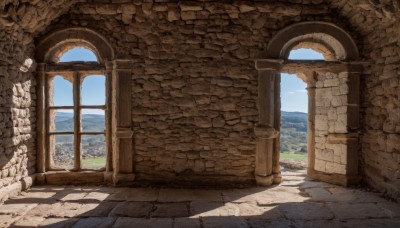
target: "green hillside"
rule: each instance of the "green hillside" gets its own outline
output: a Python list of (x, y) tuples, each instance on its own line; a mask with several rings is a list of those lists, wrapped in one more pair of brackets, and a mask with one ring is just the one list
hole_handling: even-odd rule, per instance
[(308, 117), (307, 113), (295, 112), (282, 112), (281, 121), (281, 154), (281, 159), (302, 160), (306, 160), (307, 146), (307, 135)]

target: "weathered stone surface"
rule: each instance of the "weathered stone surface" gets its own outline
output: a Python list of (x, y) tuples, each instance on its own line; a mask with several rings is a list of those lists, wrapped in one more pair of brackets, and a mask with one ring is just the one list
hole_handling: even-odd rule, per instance
[(125, 188), (127, 189), (123, 189), (118, 192), (107, 197), (106, 200), (117, 201), (154, 201), (157, 199), (158, 195), (158, 190), (153, 188)]
[(172, 226), (172, 219), (168, 218), (153, 218), (149, 219), (135, 218), (118, 218), (113, 227), (117, 228), (134, 227), (139, 227), (160, 228), (171, 228)]
[(151, 217), (162, 217), (160, 218), (167, 217), (187, 217), (189, 216), (188, 205), (185, 203), (166, 203), (164, 204), (155, 204), (155, 208), (157, 209), (151, 213)]
[[(356, 96), (349, 96), (356, 88), (346, 81), (355, 76), (350, 73), (339, 73), (337, 77), (329, 74), (318, 79), (316, 104), (322, 113), (316, 113), (316, 155), (315, 170), (344, 175), (350, 172), (346, 154), (359, 149), (364, 178), (367, 183), (395, 198), (399, 198), (399, 157), (398, 152), (400, 127), (399, 114), (398, 45), (398, 15), (399, 7), (397, 1), (378, 0), (374, 1), (341, 0), (335, 1), (306, 0), (270, 2), (234, 1), (229, 3), (214, 1), (125, 1), (121, 0), (93, 2), (83, 0), (61, 1), (36, 1), (6, 0), (1, 3), (0, 28), (1, 65), (0, 70), (0, 188), (16, 183), (22, 178), (34, 173), (36, 168), (36, 116), (41, 110), (36, 110), (37, 98), (35, 67), (24, 73), (19, 69), (26, 57), (35, 57), (35, 45), (41, 41), (43, 34), (70, 26), (90, 28), (106, 36), (115, 51), (115, 57), (133, 59), (132, 94), (128, 95), (132, 102), (132, 122), (135, 134), (135, 168), (142, 179), (180, 180), (205, 175), (229, 179), (237, 182), (254, 181), (254, 160), (255, 140), (251, 132), (258, 120), (258, 110), (257, 106), (243, 107), (239, 105), (242, 101), (255, 101), (257, 97), (257, 77), (252, 60), (266, 57), (268, 43), (279, 30), (298, 21), (320, 21), (333, 22), (348, 32), (359, 48), (360, 58), (369, 62), (361, 77), (361, 107), (355, 107)], [(326, 135), (356, 130), (361, 122), (360, 149), (330, 147), (326, 141)], [(198, 158), (183, 158), (182, 154), (194, 152), (208, 155)], [(248, 150), (240, 150), (234, 157), (229, 152), (239, 147), (246, 143)], [(177, 79), (183, 81), (179, 86), (169, 86), (167, 81)], [(178, 144), (190, 144), (187, 150), (172, 146)], [(231, 120), (226, 118), (228, 112), (234, 112), (237, 116)], [(174, 102), (177, 97), (182, 98), (182, 105)], [(208, 115), (211, 110), (218, 115)], [(360, 114), (360, 120), (352, 117)]]
[[(58, 201), (73, 192), (78, 196), (84, 194), (88, 197), (92, 193), (115, 193), (119, 191), (127, 192), (128, 188), (112, 189), (105, 187), (60, 187), (56, 188), (44, 187), (34, 187), (23, 195), (6, 201), (4, 205), (0, 205), (0, 226), (9, 227), (33, 226), (70, 227), (189, 227), (289, 227), (317, 227), (324, 226), (328, 227), (357, 226), (375, 227), (385, 225), (385, 227), (397, 227), (400, 213), (398, 203), (388, 201), (371, 192), (362, 192), (356, 189), (343, 188), (305, 179), (304, 183), (311, 182), (305, 190), (314, 189), (325, 189), (333, 196), (341, 194), (337, 199), (344, 201), (339, 202), (321, 198), (320, 202), (297, 202), (297, 198), (307, 194), (304, 190), (298, 191), (298, 187), (290, 186), (276, 186), (268, 188), (233, 189), (229, 192), (242, 193), (235, 196), (250, 193), (256, 194), (257, 201), (252, 200), (243, 202), (234, 198), (224, 198), (224, 202), (212, 202), (207, 189), (191, 189), (197, 196), (182, 202), (163, 202), (148, 198), (141, 202), (134, 202), (122, 199), (118, 201), (110, 201), (106, 198), (94, 199), (73, 197), (68, 201)], [(295, 179), (296, 175), (302, 178), (303, 172), (296, 171), (287, 174), (283, 171), (283, 177), (289, 179)], [(182, 193), (181, 189), (167, 189), (170, 196), (176, 196)], [(285, 200), (276, 195), (277, 192), (290, 192), (294, 195), (285, 195)], [(227, 190), (221, 189), (212, 191), (218, 195), (224, 195)], [(47, 197), (38, 197), (35, 202), (30, 196), (39, 195), (43, 192)], [(260, 205), (258, 201), (276, 202), (267, 206)], [(349, 195), (353, 195), (357, 200), (347, 201)], [(158, 192), (162, 192), (163, 188), (154, 188)], [(54, 195), (48, 194), (51, 191)]]
[(295, 220), (308, 220), (306, 219), (319, 220), (325, 219), (327, 220), (332, 219), (334, 218), (334, 214), (327, 208), (321, 203), (304, 203), (300, 204), (296, 203), (285, 203), (287, 204), (282, 204), (281, 209), (284, 213), (287, 218)]
[(249, 227), (249, 226), (244, 219), (240, 217), (230, 216), (226, 216), (222, 217), (206, 217), (202, 218), (203, 226), (203, 227), (208, 228), (215, 227), (228, 228), (245, 228)]
[(120, 216), (139, 217), (144, 217), (148, 216), (153, 207), (153, 203), (143, 202), (123, 202), (121, 203), (120, 203), (111, 211), (110, 216)]
[(346, 204), (340, 203), (332, 203), (334, 204), (330, 204), (326, 205), (334, 212), (336, 218), (340, 220), (349, 219), (357, 219), (378, 218), (387, 218), (390, 216), (387, 214), (379, 207), (375, 204), (371, 203)]
[(72, 227), (77, 228), (96, 227), (103, 228), (111, 227), (115, 221), (117, 219), (115, 218), (104, 218), (98, 217), (100, 218), (89, 218), (81, 219), (72, 226)]

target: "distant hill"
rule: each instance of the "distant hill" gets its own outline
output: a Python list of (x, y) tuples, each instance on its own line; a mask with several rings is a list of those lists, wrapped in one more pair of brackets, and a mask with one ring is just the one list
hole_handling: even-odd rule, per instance
[(308, 113), (296, 112), (288, 112), (282, 111), (281, 116), (281, 152), (306, 152), (307, 144), (307, 135), (308, 117)]
[[(281, 151), (290, 152), (306, 152), (307, 144), (307, 134), (308, 114), (300, 112), (288, 112), (282, 111), (281, 116)], [(89, 114), (83, 114), (82, 117), (82, 126), (85, 132), (96, 131), (94, 132), (104, 131), (105, 121), (105, 115)], [(58, 112), (55, 117), (55, 121), (56, 127), (58, 131), (74, 131), (73, 126), (73, 113)], [(96, 141), (101, 139), (98, 137), (96, 137)]]
[[(92, 114), (82, 114), (82, 127), (84, 131), (91, 132), (95, 132), (104, 131), (105, 123), (105, 117), (104, 115)], [(56, 128), (59, 131), (74, 131), (73, 126), (74, 126), (73, 121), (73, 117), (74, 119), (73, 113), (59, 112), (57, 112), (55, 116), (55, 120)]]
[(281, 116), (281, 127), (284, 128), (294, 128), (298, 131), (303, 132), (307, 132), (308, 116), (308, 114), (307, 113), (297, 112), (288, 112), (282, 111)]

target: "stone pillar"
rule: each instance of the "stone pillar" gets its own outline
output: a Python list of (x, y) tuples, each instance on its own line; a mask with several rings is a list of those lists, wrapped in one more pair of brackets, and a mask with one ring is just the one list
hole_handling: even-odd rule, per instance
[(46, 172), (46, 131), (45, 122), (46, 124), (45, 117), (45, 96), (46, 74), (46, 64), (40, 63), (37, 67), (37, 150), (36, 173), (42, 173)]
[(315, 81), (311, 82), (308, 82), (307, 92), (308, 94), (308, 127), (307, 136), (308, 140), (307, 144), (308, 166), (308, 170), (314, 170), (315, 162), (315, 92), (316, 88), (315, 85)]
[[(323, 72), (319, 73), (316, 85), (315, 97), (316, 103), (314, 110), (316, 118), (314, 123), (315, 131), (313, 137), (318, 143), (313, 143), (309, 148), (313, 146), (314, 153), (309, 158), (309, 164), (308, 175), (313, 178), (335, 184), (339, 184), (345, 186), (357, 184), (361, 180), (358, 172), (359, 152), (359, 134), (360, 76), (363, 69), (362, 65), (348, 63), (338, 68), (328, 68)], [(314, 93), (309, 90), (310, 97)]]
[(277, 129), (276, 123), (281, 120), (277, 120), (275, 119), (281, 115), (276, 115), (276, 107), (280, 108), (279, 101), (277, 104), (277, 100), (280, 100), (279, 88), (280, 84), (280, 69), (282, 61), (280, 60), (256, 60), (256, 68), (259, 72), (258, 81), (258, 98), (259, 122), (255, 129), (255, 134), (257, 138), (256, 158), (255, 177), (257, 184), (264, 186), (268, 186), (274, 183), (280, 183), (281, 179), (280, 177), (279, 156), (279, 129)]
[(125, 185), (134, 181), (135, 177), (133, 163), (134, 163), (133, 150), (133, 141), (132, 120), (131, 111), (132, 65), (131, 60), (113, 60), (112, 83), (112, 129), (112, 143), (113, 175), (113, 181), (114, 185)]

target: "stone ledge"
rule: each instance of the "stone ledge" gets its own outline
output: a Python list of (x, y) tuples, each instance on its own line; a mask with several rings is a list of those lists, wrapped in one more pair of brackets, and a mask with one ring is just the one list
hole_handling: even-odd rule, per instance
[(58, 185), (63, 185), (70, 184), (74, 185), (85, 184), (103, 184), (104, 182), (104, 172), (76, 172), (63, 171), (59, 172), (47, 172), (43, 174), (45, 177), (45, 182), (43, 182), (47, 184)]
[(258, 59), (256, 60), (255, 61), (255, 68), (258, 70), (270, 70), (277, 71), (281, 69), (282, 65), (284, 62), (284, 60), (280, 59)]
[(359, 176), (348, 175), (336, 174), (328, 174), (317, 171), (314, 170), (309, 168), (307, 171), (307, 174), (310, 178), (321, 181), (337, 185), (346, 186), (344, 187), (352, 186), (357, 184), (361, 181), (361, 177)]
[(8, 186), (4, 187), (0, 189), (0, 202), (2, 202), (6, 200), (10, 197), (18, 195), (21, 192), (28, 189), (29, 188), (35, 183), (35, 178), (36, 174), (29, 176), (23, 178), (19, 181)]

